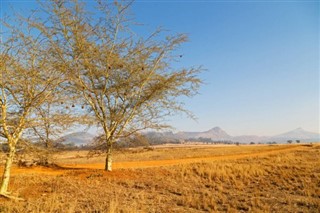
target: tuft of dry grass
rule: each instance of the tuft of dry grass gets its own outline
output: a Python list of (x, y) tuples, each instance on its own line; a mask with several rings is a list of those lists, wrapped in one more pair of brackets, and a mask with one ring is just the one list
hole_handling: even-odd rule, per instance
[[(55, 175), (34, 173), (19, 173), (13, 176), (10, 188), (18, 196), (25, 198), (25, 202), (17, 202), (0, 198), (0, 212), (119, 212), (317, 212), (320, 208), (320, 146), (314, 146), (310, 147), (302, 146), (282, 152), (273, 152), (268, 155), (255, 155), (232, 159), (229, 155), (236, 154), (258, 152), (276, 148), (268, 146), (246, 147), (224, 147), (223, 149), (209, 150), (199, 148), (192, 149), (194, 153), (181, 149), (179, 153), (175, 149), (176, 157), (184, 158), (188, 155), (197, 156), (209, 156), (215, 154), (228, 155), (228, 158), (212, 161), (205, 161), (178, 165), (149, 168), (123, 169), (118, 169), (110, 173), (102, 170), (84, 169), (69, 169)], [(175, 156), (173, 151), (168, 154), (167, 149), (158, 151), (144, 152), (145, 159), (139, 152), (129, 154), (128, 159), (123, 158), (124, 162), (134, 159), (148, 160), (150, 156), (157, 156), (161, 159), (166, 159), (171, 155)], [(31, 168), (30, 171), (35, 171), (39, 168)], [(81, 163), (83, 158), (78, 158)]]

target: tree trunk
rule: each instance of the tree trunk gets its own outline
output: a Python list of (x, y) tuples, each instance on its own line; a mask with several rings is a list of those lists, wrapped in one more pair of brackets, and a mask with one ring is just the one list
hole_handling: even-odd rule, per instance
[(1, 194), (5, 195), (8, 194), (8, 189), (10, 177), (10, 173), (13, 162), (13, 161), (15, 154), (15, 148), (9, 146), (9, 153), (7, 157), (3, 174), (2, 179), (0, 191), (0, 195)]
[(105, 170), (108, 171), (112, 171), (112, 143), (107, 142), (107, 146), (106, 159)]

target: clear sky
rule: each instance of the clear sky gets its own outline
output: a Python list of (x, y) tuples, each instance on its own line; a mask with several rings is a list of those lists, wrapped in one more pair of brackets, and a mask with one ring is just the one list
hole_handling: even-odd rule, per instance
[[(319, 23), (319, 1), (174, 1), (147, 1), (137, 0), (133, 5), (132, 11), (138, 22), (145, 24), (141, 29), (139, 33), (150, 32), (159, 26), (176, 33), (187, 33), (190, 41), (179, 50), (183, 56), (180, 65), (185, 66), (202, 65), (206, 70), (201, 76), (205, 83), (202, 87), (198, 96), (185, 101), (186, 107), (198, 117), (197, 121), (178, 116), (171, 118), (171, 123), (177, 130), (186, 131), (204, 131), (216, 126), (219, 126), (231, 135), (253, 134), (262, 135), (270, 135), (282, 133), (300, 127), (308, 131), (319, 132)], [(34, 1), (13, 1), (1, 0), (1, 13), (10, 14), (10, 7), (27, 9), (35, 7)]]

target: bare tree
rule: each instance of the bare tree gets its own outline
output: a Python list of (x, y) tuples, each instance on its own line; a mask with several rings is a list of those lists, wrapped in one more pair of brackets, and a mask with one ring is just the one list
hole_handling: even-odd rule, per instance
[(5, 139), (9, 147), (1, 183), (0, 191), (0, 195), (10, 197), (8, 190), (11, 169), (16, 152), (17, 146), (21, 140), (27, 129), (37, 126), (39, 122), (37, 111), (44, 103), (51, 100), (52, 96), (57, 92), (57, 86), (63, 82), (63, 77), (54, 66), (53, 59), (49, 46), (44, 37), (42, 37), (40, 32), (37, 33), (34, 28), (19, 21), (20, 24), (15, 26), (6, 25), (7, 32), (3, 34), (0, 51), (0, 136)]
[(85, 106), (94, 118), (98, 126), (103, 130), (104, 136), (103, 144), (106, 148), (106, 159), (105, 170), (112, 171), (112, 147), (120, 138), (128, 136), (144, 129), (158, 129), (170, 127), (165, 122), (166, 117), (178, 112), (183, 112), (192, 117), (191, 113), (184, 108), (179, 96), (186, 96), (190, 97), (196, 94), (201, 82), (197, 75), (202, 68), (177, 68), (171, 65), (178, 62), (181, 56), (177, 54), (177, 48), (188, 39), (182, 34), (172, 36), (168, 35), (164, 36), (164, 32), (160, 30), (155, 32), (146, 38), (137, 36), (130, 30), (131, 22), (127, 12), (132, 2), (105, 4), (97, 0), (97, 11), (90, 13), (82, 2), (72, 1), (51, 1), (50, 4), (42, 4), (42, 8), (49, 18), (43, 22), (35, 20), (31, 23), (44, 33), (51, 42), (52, 48), (56, 57), (56, 66), (68, 73), (69, 89), (81, 97)]
[(81, 122), (82, 126), (87, 120), (86, 116), (79, 115), (75, 109), (74, 111), (75, 106), (74, 101), (69, 99), (63, 91), (60, 95), (56, 93), (48, 100), (43, 104), (36, 108), (34, 115), (37, 119), (37, 123), (28, 129), (28, 133), (26, 133), (29, 137), (33, 143), (26, 144), (25, 149), (28, 149), (27, 154), (37, 158), (37, 164), (46, 165), (51, 165), (53, 161), (52, 155), (57, 151), (58, 143), (60, 143), (59, 138), (66, 132), (76, 128)]
[(35, 115), (38, 119), (37, 125), (32, 127), (31, 131), (29, 133), (36, 136), (38, 141), (36, 142), (40, 142), (45, 148), (50, 149), (52, 148), (56, 139), (68, 130), (75, 128), (77, 124), (82, 125), (90, 124), (90, 119), (86, 116), (85, 112), (82, 108), (84, 108), (83, 105), (80, 110), (76, 105), (77, 100), (70, 98), (69, 94), (64, 91), (60, 91), (60, 93), (57, 93), (48, 100), (42, 105), (37, 108), (36, 109)]

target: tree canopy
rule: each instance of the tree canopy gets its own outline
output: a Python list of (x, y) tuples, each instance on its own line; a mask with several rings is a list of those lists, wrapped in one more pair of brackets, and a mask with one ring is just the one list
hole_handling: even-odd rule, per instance
[(111, 154), (112, 144), (122, 137), (126, 137), (143, 129), (160, 129), (170, 126), (164, 122), (166, 117), (177, 112), (184, 112), (190, 115), (178, 98), (182, 96), (192, 97), (196, 93), (202, 81), (196, 75), (201, 71), (201, 67), (189, 68), (177, 68), (172, 66), (172, 62), (177, 62), (181, 56), (176, 53), (181, 44), (187, 41), (187, 37), (183, 34), (162, 36), (163, 30), (158, 30), (152, 33), (147, 37), (138, 35), (129, 30), (133, 24), (127, 14), (131, 2), (115, 3), (111, 4), (98, 1), (96, 5), (97, 11), (92, 13), (86, 9), (85, 5), (76, 1), (52, 1), (48, 4), (43, 5), (49, 19), (40, 22), (36, 19), (30, 22), (44, 34), (51, 43), (51, 50), (56, 59), (56, 66), (65, 73), (69, 81), (68, 88), (81, 99), (86, 108), (93, 117), (98, 126), (102, 128), (107, 146), (107, 156), (106, 170), (111, 170)]

